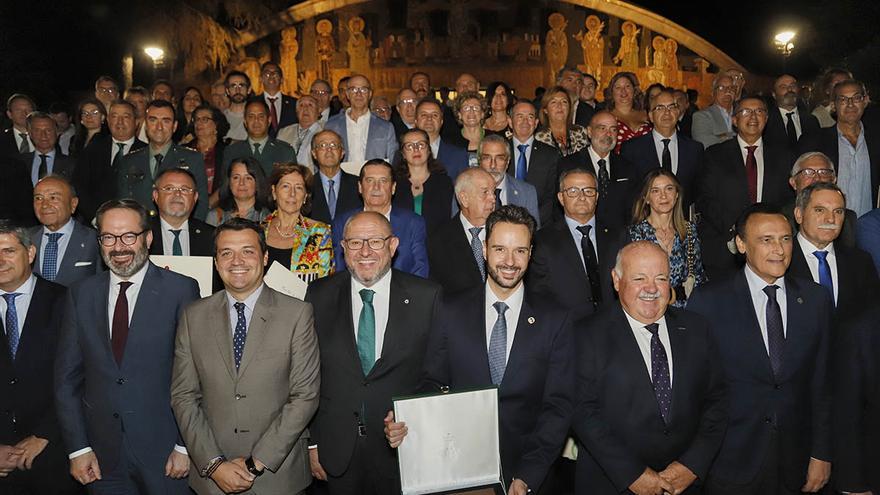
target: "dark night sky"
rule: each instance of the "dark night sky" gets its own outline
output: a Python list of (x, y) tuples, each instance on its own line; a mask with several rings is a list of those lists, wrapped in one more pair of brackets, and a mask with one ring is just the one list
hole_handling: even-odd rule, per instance
[[(856, 75), (868, 79), (880, 77), (876, 68), (880, 63), (880, 39), (876, 29), (880, 20), (880, 3), (875, 0), (775, 0), (734, 2), (704, 2), (701, 8), (692, 8), (699, 3), (663, 0), (633, 0), (638, 4), (688, 28), (717, 46), (755, 73), (771, 75), (781, 71), (781, 56), (775, 52), (770, 39), (779, 26), (792, 27), (799, 32), (795, 51), (788, 63), (789, 70), (804, 79), (814, 76), (822, 67), (830, 63), (839, 63), (838, 56), (849, 55), (848, 63), (856, 70)], [(73, 99), (77, 93), (88, 90), (97, 74), (108, 73), (118, 75), (121, 57), (128, 45), (139, 43), (128, 35), (134, 26), (133, 7), (140, 0), (80, 0), (76, 1), (45, 0), (21, 2), (0, 1), (0, 98), (4, 99), (13, 91), (25, 91), (36, 96), (39, 107), (59, 98)]]

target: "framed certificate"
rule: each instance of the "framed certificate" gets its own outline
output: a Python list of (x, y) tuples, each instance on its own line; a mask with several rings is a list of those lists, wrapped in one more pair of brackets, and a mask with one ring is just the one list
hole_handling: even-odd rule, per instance
[(402, 495), (414, 495), (471, 491), (476, 488), (488, 488), (490, 493), (497, 489), (504, 493), (500, 458), (497, 386), (485, 389), (394, 399), (394, 410), (396, 421), (405, 422), (409, 432), (398, 450)]

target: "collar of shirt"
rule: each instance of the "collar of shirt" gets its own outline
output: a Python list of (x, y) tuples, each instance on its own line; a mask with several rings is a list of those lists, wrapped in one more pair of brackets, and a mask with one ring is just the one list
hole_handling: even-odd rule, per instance
[(746, 146), (757, 146), (756, 153), (761, 152), (763, 147), (763, 138), (759, 137), (756, 143), (750, 144), (743, 140), (741, 136), (737, 135), (737, 140), (739, 144), (741, 151), (745, 156), (747, 153)]
[(122, 278), (113, 271), (109, 271), (109, 276), (111, 288), (116, 287), (118, 291), (118, 284), (123, 281), (131, 282), (133, 286), (128, 289), (129, 291), (136, 286), (142, 285), (147, 272), (152, 262), (147, 261), (140, 269), (128, 278)]
[[(36, 278), (32, 273), (18, 288), (8, 292), (21, 294), (15, 298), (15, 305), (19, 338), (21, 338), (29, 307), (33, 294), (35, 288)], [(8, 308), (5, 298), (0, 297), (0, 318), (4, 318), (4, 323)], [(0, 289), (0, 295), (8, 293)]]
[(352, 295), (360, 299), (359, 291), (366, 288), (375, 291), (376, 293), (381, 292), (388, 293), (390, 289), (392, 271), (390, 268), (383, 276), (370, 287), (365, 286), (353, 277), (351, 278), (352, 290)]
[[(173, 245), (174, 235), (169, 231), (175, 227), (173, 227), (160, 216), (160, 230), (162, 234), (163, 253), (169, 253), (173, 252)], [(189, 241), (188, 219), (178, 228), (180, 231), (179, 238), (184, 256), (185, 255), (190, 255), (188, 247)], [(158, 242), (155, 238), (152, 242)]]
[(805, 256), (809, 255), (811, 257), (816, 258), (811, 254), (815, 251), (819, 251), (823, 250), (828, 252), (828, 258), (831, 258), (835, 256), (834, 244), (833, 242), (829, 243), (826, 247), (821, 249), (816, 246), (799, 232), (797, 233), (796, 238)]
[[(74, 218), (70, 218), (64, 225), (54, 232), (63, 234), (62, 238), (65, 236), (69, 238), (73, 232), (75, 223), (73, 219)], [(48, 227), (44, 226), (43, 231), (44, 235), (51, 233), (54, 233)]]
[(528, 145), (529, 147), (526, 151), (530, 151), (534, 143), (534, 133), (525, 141), (520, 141), (517, 137), (512, 137), (514, 147), (518, 152), (518, 145)]
[[(505, 317), (507, 324), (507, 331), (506, 354), (508, 358), (511, 350), (517, 328), (525, 293), (524, 283), (520, 282), (519, 286), (514, 291), (507, 299), (503, 300), (507, 305), (508, 309), (505, 313)], [(485, 313), (486, 335), (486, 349), (488, 350), (493, 327), (498, 318), (498, 312), (493, 306), (495, 302), (502, 301), (492, 290), (487, 280), (485, 288)]]
[[(463, 213), (459, 215), (466, 238), (469, 244), (472, 237), (470, 233), (470, 229), (476, 227), (467, 219)], [(485, 225), (479, 227), (481, 228), (480, 232), (478, 236), (481, 242), (485, 243), (486, 233)]]
[(354, 120), (351, 115), (353, 109), (349, 108), (345, 110), (345, 116), (349, 125), (355, 124), (353, 125), (363, 126), (371, 120), (372, 112), (368, 111), (364, 114), (360, 116), (357, 120)]
[[(649, 379), (653, 380), (652, 371), (652, 361), (651, 342), (653, 335), (646, 327), (647, 325), (635, 319), (624, 310), (623, 312), (627, 320), (646, 366)], [(670, 378), (670, 387), (673, 383), (673, 364), (671, 343), (667, 324), (664, 316), (653, 323), (658, 323), (658, 336), (666, 354)]]
[(851, 149), (857, 149), (864, 145), (865, 141), (864, 136), (864, 126), (860, 123), (860, 130), (859, 135), (857, 140), (857, 144), (854, 148), (846, 137), (840, 130), (839, 126), (836, 126), (838, 137), (838, 141), (844, 143)]
[(439, 155), (439, 149), (442, 137), (438, 136), (438, 138), (434, 141), (430, 143), (431, 150), (434, 158), (435, 158), (436, 160)]
[(275, 101), (278, 102), (282, 99), (282, 92), (280, 91), (275, 94), (271, 95), (268, 93), (264, 91), (264, 99), (265, 97), (267, 103), (269, 102), (269, 98), (275, 98)]
[(160, 153), (163, 157), (163, 163), (165, 158), (167, 156), (173, 143), (169, 141), (169, 142), (165, 144), (161, 149), (157, 149), (151, 144), (149, 145), (150, 149), (150, 154), (151, 158)]
[(592, 146), (588, 146), (588, 152), (591, 159), (592, 164), (597, 177), (599, 168), (598, 161), (601, 159), (605, 160), (607, 169), (609, 173), (609, 178), (611, 175), (611, 157), (612, 153), (609, 153), (606, 157), (601, 157), (597, 154)]
[(835, 303), (837, 303), (839, 295), (839, 283), (838, 272), (836, 264), (836, 256), (833, 242), (828, 244), (825, 248), (820, 249), (813, 244), (799, 232), (796, 236), (798, 246), (801, 250), (810, 272), (813, 281), (819, 283), (819, 259), (812, 253), (823, 250), (827, 252), (826, 259), (831, 273), (833, 292)]
[(110, 325), (110, 335), (112, 338), (112, 325), (116, 302), (120, 291), (119, 282), (126, 281), (133, 283), (126, 291), (126, 297), (128, 301), (128, 320), (131, 321), (135, 309), (138, 296), (148, 269), (151, 264), (148, 260), (141, 269), (126, 280), (120, 277), (113, 272), (109, 270), (108, 321)]
[(799, 114), (797, 106), (791, 110), (784, 109), (783, 107), (777, 107), (780, 113), (783, 120), (784, 126), (787, 122), (787, 114), (792, 113), (792, 117), (796, 125), (800, 124), (799, 123)]
[(360, 295), (360, 290), (365, 289), (369, 289), (374, 291), (373, 303), (374, 311), (374, 316), (375, 356), (377, 360), (381, 357), (384, 344), (384, 340), (385, 332), (389, 318), (390, 306), (390, 286), (393, 272), (390, 268), (386, 274), (385, 274), (370, 287), (366, 287), (353, 277), (351, 277), (351, 292), (350, 292), (352, 312), (352, 318), (355, 342), (357, 341), (358, 325), (360, 314), (363, 308), (363, 301)]
[(124, 149), (129, 150), (130, 148), (133, 144), (135, 142), (136, 136), (132, 136), (132, 137), (125, 141), (120, 141), (113, 138), (112, 141), (113, 144), (112, 147), (118, 149), (118, 148), (117, 144), (120, 143), (125, 144)]
[(662, 139), (670, 139), (670, 150), (675, 145), (677, 145), (677, 132), (673, 132), (673, 134), (667, 138), (661, 134), (655, 129), (653, 129), (652, 134), (656, 145), (661, 152), (663, 147)]
[(56, 156), (56, 150), (54, 147), (53, 149), (45, 153), (40, 153), (38, 150), (34, 149), (34, 154), (36, 159), (39, 160), (41, 154), (46, 156), (50, 159), (48, 160), (53, 160)]
[(576, 228), (583, 225), (590, 225), (591, 229), (589, 235), (591, 242), (593, 243), (594, 249), (598, 248), (596, 236), (596, 217), (594, 214), (586, 224), (581, 224), (575, 220), (567, 216), (564, 217), (569, 230), (576, 247), (581, 256), (581, 263), (584, 264), (581, 241), (583, 234)]
[(238, 300), (227, 291), (225, 292), (228, 306), (231, 330), (234, 336), (236, 324), (237, 326), (238, 314), (234, 305), (238, 302), (243, 302), (245, 305), (244, 313), (245, 313), (246, 328), (249, 328), (254, 310), (255, 310), (255, 306), (263, 290), (264, 284), (260, 284), (255, 290), (242, 301)]
[[(756, 274), (747, 263), (744, 268), (745, 274), (756, 315), (762, 334), (766, 349), (768, 345), (766, 319), (766, 306), (769, 299), (767, 295), (763, 290), (766, 286), (770, 285)], [(786, 286), (784, 277), (780, 277), (772, 283), (780, 288), (776, 292), (776, 299), (781, 311), (783, 324), (783, 332), (787, 333), (787, 313)]]
[(266, 145), (269, 140), (269, 136), (267, 135), (259, 140), (255, 140), (249, 136), (247, 139), (248, 145), (252, 150), (255, 143), (260, 144), (260, 152), (264, 151)]

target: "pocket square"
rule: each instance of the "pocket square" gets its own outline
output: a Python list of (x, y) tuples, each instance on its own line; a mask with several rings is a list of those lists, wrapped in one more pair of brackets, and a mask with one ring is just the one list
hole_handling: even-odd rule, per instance
[(80, 262), (76, 262), (74, 266), (76, 267), (89, 266), (93, 264), (93, 262), (89, 261), (78, 261)]
[(622, 182), (627, 181), (630, 179), (628, 178), (619, 178), (615, 180), (617, 181), (615, 182)]

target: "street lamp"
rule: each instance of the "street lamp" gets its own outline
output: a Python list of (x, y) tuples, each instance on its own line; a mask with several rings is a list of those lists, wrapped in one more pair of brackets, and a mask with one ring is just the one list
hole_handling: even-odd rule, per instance
[(777, 49), (783, 55), (783, 71), (785, 71), (787, 59), (791, 54), (794, 47), (793, 39), (795, 38), (796, 34), (794, 31), (787, 30), (777, 33), (774, 37), (774, 43)]
[(156, 80), (158, 71), (164, 60), (165, 53), (163, 49), (158, 47), (150, 46), (143, 49), (147, 56), (149, 56), (153, 63), (153, 79)]

